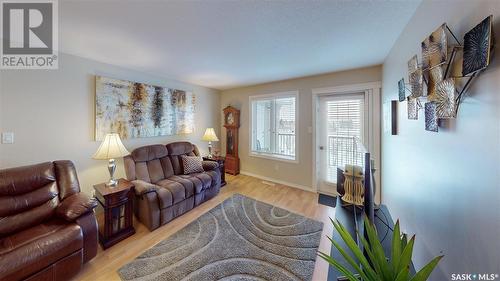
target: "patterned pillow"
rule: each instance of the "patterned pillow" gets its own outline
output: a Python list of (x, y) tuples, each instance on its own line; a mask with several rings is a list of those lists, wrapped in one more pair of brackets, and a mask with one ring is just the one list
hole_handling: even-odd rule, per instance
[(188, 174), (195, 173), (204, 172), (204, 170), (202, 164), (202, 158), (197, 156), (191, 156), (181, 155), (182, 161), (183, 162), (184, 174)]

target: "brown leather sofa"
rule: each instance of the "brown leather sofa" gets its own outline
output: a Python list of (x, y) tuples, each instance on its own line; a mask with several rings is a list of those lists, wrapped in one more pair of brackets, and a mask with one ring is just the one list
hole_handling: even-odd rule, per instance
[(96, 206), (96, 202), (81, 192), (76, 172), (73, 163), (69, 161), (55, 161), (22, 167), (0, 170), (0, 280), (68, 280), (78, 273), (84, 263), (92, 259), (97, 254), (97, 225), (93, 210)]
[(177, 142), (164, 145), (153, 145), (137, 148), (129, 155), (124, 158), (124, 162), (127, 179), (133, 182), (135, 186), (136, 197), (134, 210), (139, 220), (151, 230), (153, 230), (190, 210), (217, 195), (219, 191), (221, 182), (220, 171), (217, 163), (212, 161), (203, 161), (204, 172), (185, 175), (182, 164), (181, 155), (200, 156), (199, 152), (196, 146), (188, 142)]

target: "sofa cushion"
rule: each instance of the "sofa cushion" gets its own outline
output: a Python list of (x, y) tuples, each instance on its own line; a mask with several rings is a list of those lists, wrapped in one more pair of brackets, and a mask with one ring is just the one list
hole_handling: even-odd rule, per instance
[(188, 142), (175, 142), (166, 145), (171, 162), (173, 170), (175, 175), (183, 174), (183, 168), (182, 164), (181, 155), (194, 156), (200, 156), (195, 146)]
[(199, 193), (203, 190), (203, 185), (201, 181), (191, 175), (180, 175), (176, 176), (173, 176), (168, 179), (182, 183), (187, 186), (191, 186), (192, 190), (191, 188), (190, 196), (192, 196)]
[(162, 208), (164, 208), (170, 206), (179, 202), (185, 199), (186, 197), (186, 190), (185, 186), (178, 182), (170, 180), (171, 179), (166, 179), (161, 181), (160, 181), (156, 184), (161, 187), (161, 188), (157, 190), (160, 200), (161, 201), (165, 201), (167, 198), (166, 194), (162, 194), (166, 191), (168, 191), (171, 195), (171, 204), (163, 204), (160, 202)]
[(202, 162), (202, 158), (197, 156), (189, 156), (183, 155), (181, 156), (183, 168), (183, 173), (186, 175), (194, 173), (199, 173), (204, 171), (203, 169)]
[(202, 173), (196, 173), (188, 175), (180, 175), (179, 177), (190, 180), (191, 181), (197, 185), (197, 194), (211, 186), (212, 180), (211, 176), (210, 176), (204, 172)]
[(83, 248), (83, 235), (80, 226), (74, 223), (68, 223), (60, 219), (53, 219), (8, 236), (0, 238), (0, 280), (4, 278), (7, 279), (11, 276), (15, 276), (20, 278), (24, 278), (73, 253)]

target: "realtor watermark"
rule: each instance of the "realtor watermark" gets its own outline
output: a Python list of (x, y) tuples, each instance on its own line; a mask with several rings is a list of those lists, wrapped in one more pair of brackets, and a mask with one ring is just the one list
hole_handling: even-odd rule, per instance
[(58, 69), (58, 6), (57, 0), (19, 0), (15, 1), (11, 0), (0, 0), (1, 28), (0, 26), (2, 41), (0, 55), (0, 68), (5, 69)]
[(499, 278), (499, 274), (491, 273), (452, 273), (450, 279), (455, 281), (456, 280), (462, 280), (460, 281), (467, 280), (474, 281), (483, 280), (487, 281), (500, 280)]

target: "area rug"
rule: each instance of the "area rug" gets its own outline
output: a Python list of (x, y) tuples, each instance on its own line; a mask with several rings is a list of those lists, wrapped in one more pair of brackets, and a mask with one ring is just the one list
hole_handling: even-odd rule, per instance
[(237, 194), (212, 209), (170, 237), (145, 252), (133, 261), (117, 270), (123, 280), (286, 280), (311, 280), (323, 227), (322, 223), (271, 205)]

